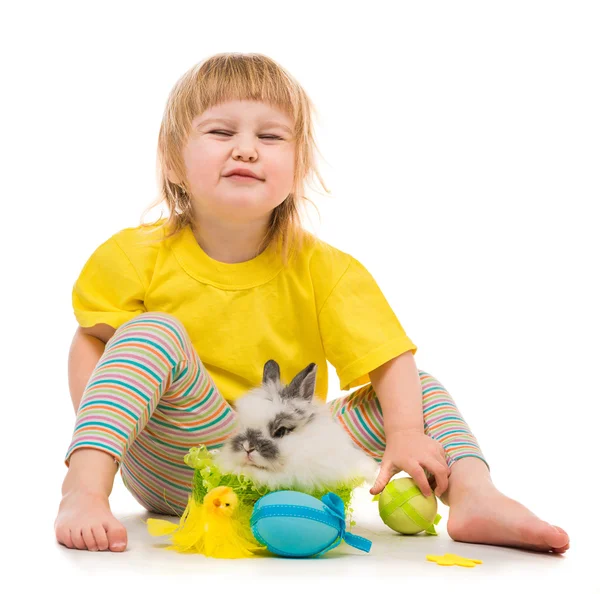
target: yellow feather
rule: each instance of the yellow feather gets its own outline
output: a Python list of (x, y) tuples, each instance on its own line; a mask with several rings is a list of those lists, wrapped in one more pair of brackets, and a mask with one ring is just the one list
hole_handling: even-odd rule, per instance
[(196, 503), (193, 497), (190, 497), (187, 508), (182, 516), (179, 530), (173, 535), (172, 540), (175, 549), (182, 551), (186, 551), (196, 546), (199, 540), (203, 539), (204, 527), (204, 510), (203, 506)]
[(222, 558), (234, 558), (249, 557), (253, 555), (252, 550), (258, 550), (256, 543), (249, 541), (240, 534), (240, 529), (236, 522), (226, 518), (213, 518), (205, 534), (204, 543), (204, 553), (206, 556)]
[(148, 528), (148, 532), (153, 536), (160, 536), (171, 533), (178, 529), (180, 525), (164, 520), (150, 518), (152, 519), (148, 519), (146, 523)]
[(172, 544), (168, 549), (184, 553), (200, 553), (210, 557), (223, 558), (238, 558), (249, 557), (260, 551), (265, 551), (266, 547), (258, 545), (251, 532), (248, 513), (239, 514), (239, 500), (231, 488), (222, 486), (213, 489), (206, 494), (202, 504), (197, 504), (192, 496), (189, 497), (188, 504), (178, 525), (162, 520), (149, 519), (147, 523), (150, 534), (155, 535), (172, 534), (171, 540)]

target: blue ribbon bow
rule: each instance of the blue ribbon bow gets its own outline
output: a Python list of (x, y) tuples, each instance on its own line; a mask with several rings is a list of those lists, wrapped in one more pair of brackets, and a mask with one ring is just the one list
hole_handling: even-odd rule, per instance
[(325, 505), (325, 511), (338, 520), (338, 524), (340, 535), (338, 539), (331, 545), (320, 553), (319, 556), (339, 545), (340, 540), (344, 540), (348, 545), (368, 553), (372, 545), (372, 541), (346, 531), (346, 523), (344, 505), (343, 501), (336, 493), (329, 492), (320, 499)]

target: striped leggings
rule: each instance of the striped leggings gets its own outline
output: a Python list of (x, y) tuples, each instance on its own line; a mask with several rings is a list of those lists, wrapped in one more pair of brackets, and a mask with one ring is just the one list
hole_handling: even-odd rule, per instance
[[(85, 388), (77, 414), (73, 437), (65, 458), (68, 467), (71, 454), (78, 448), (94, 448), (111, 454), (120, 465), (123, 483), (141, 505), (149, 511), (170, 515), (181, 515), (187, 504), (194, 471), (183, 462), (184, 455), (193, 447), (204, 444), (210, 449), (219, 448), (235, 430), (235, 411), (219, 392), (200, 360), (182, 323), (171, 314), (151, 312), (141, 314), (120, 326), (109, 341)], [(424, 432), (442, 444), (449, 467), (460, 458), (473, 456), (485, 461), (477, 442), (449, 394), (433, 376), (419, 370), (423, 394)], [(368, 384), (343, 397), (328, 402), (332, 415), (344, 428), (355, 443), (378, 462), (382, 459), (385, 447), (382, 411), (372, 386)]]

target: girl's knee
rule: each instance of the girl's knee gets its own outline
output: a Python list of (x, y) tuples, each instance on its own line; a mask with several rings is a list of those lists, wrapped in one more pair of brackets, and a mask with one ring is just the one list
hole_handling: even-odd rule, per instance
[(183, 324), (177, 317), (172, 314), (165, 312), (145, 312), (136, 316), (121, 326), (121, 327), (142, 324), (154, 323), (157, 324), (165, 324), (169, 326), (174, 327), (181, 331), (185, 331)]
[(422, 383), (432, 383), (432, 382), (441, 386), (441, 384), (437, 378), (431, 374), (427, 372), (420, 369), (418, 371), (420, 379)]
[(171, 335), (175, 333), (184, 341), (187, 336), (187, 331), (181, 321), (175, 316), (166, 312), (145, 312), (136, 316), (119, 327), (115, 334), (121, 335), (125, 332), (132, 331), (137, 331), (142, 329), (147, 330), (151, 328), (153, 333), (159, 334), (164, 333)]

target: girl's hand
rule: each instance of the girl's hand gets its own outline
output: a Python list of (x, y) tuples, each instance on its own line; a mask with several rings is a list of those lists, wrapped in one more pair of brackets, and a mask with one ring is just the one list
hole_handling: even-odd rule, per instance
[(447, 490), (450, 470), (446, 462), (443, 447), (436, 441), (421, 431), (397, 431), (386, 435), (386, 446), (379, 474), (370, 492), (373, 496), (380, 493), (394, 475), (401, 471), (408, 473), (415, 481), (425, 497), (431, 495), (431, 488), (425, 473), (424, 468), (434, 475), (436, 486), (435, 494), (439, 497)]

